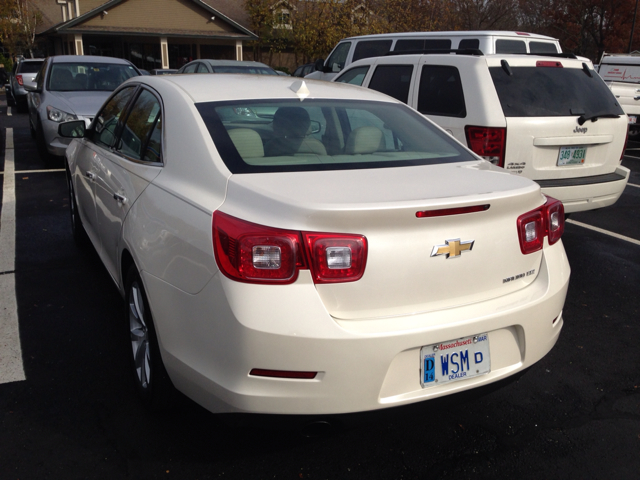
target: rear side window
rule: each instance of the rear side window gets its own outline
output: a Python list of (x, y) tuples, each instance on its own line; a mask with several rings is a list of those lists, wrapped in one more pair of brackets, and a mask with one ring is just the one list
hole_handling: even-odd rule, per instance
[(542, 54), (551, 53), (559, 53), (555, 44), (547, 42), (531, 41), (529, 44), (530, 53)]
[(496, 53), (511, 54), (523, 54), (527, 53), (526, 46), (525, 42), (520, 40), (513, 40), (497, 39), (496, 42)]
[(505, 117), (536, 117), (585, 115), (598, 114), (611, 114), (620, 115), (624, 114), (611, 92), (595, 71), (591, 70), (591, 76), (587, 75), (583, 69), (573, 68), (533, 67), (511, 67), (512, 76), (501, 67), (490, 67), (490, 71)]
[(362, 86), (362, 84), (370, 67), (368, 66), (363, 66), (359, 67), (356, 67), (348, 70), (338, 77), (334, 82), (343, 83), (347, 83), (355, 85)]
[(425, 50), (446, 50), (451, 49), (451, 39), (404, 39), (397, 41), (393, 51), (407, 51), (416, 50), (420, 51)]
[(391, 48), (392, 40), (374, 40), (372, 41), (361, 41), (357, 43), (354, 53), (352, 61), (373, 57), (385, 55)]
[(423, 114), (428, 114), (465, 118), (466, 116), (466, 110), (464, 96), (459, 72), (456, 67), (448, 66), (424, 65), (422, 69), (419, 88), (418, 105), (418, 111)]
[(143, 90), (136, 100), (130, 112), (123, 128), (117, 150), (132, 159), (153, 163), (159, 163), (161, 159), (160, 155), (161, 135), (162, 131), (161, 112), (160, 104), (156, 97), (147, 90)]
[(480, 45), (479, 39), (462, 39), (459, 44), (458, 49), (479, 49)]
[(404, 103), (408, 103), (408, 97), (413, 69), (413, 65), (381, 65), (376, 68), (368, 86), (372, 89), (386, 94)]

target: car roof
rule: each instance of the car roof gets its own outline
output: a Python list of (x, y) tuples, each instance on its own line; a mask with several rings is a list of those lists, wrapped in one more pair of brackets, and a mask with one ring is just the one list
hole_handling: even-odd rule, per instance
[[(218, 101), (278, 99), (301, 99), (305, 86), (309, 93), (307, 99), (348, 99), (378, 101), (393, 103), (402, 103), (392, 98), (372, 90), (346, 84), (305, 79), (289, 76), (280, 76), (241, 74), (200, 74), (196, 75), (147, 76), (130, 78), (124, 83), (145, 83), (162, 94), (167, 93), (171, 90), (179, 89), (196, 103)], [(303, 88), (300, 95), (295, 92)]]
[(640, 65), (640, 55), (636, 54), (606, 54), (602, 57), (601, 62), (603, 64), (613, 64), (636, 65)]
[(577, 68), (582, 68), (582, 63), (585, 62), (591, 65), (591, 60), (582, 57), (570, 58), (553, 55), (509, 54), (465, 55), (455, 55), (447, 53), (436, 53), (432, 54), (413, 54), (372, 57), (358, 60), (350, 64), (344, 71), (364, 65), (370, 65), (374, 63), (417, 63), (423, 58), (433, 61), (428, 63), (437, 63), (446, 59), (447, 61), (468, 62), (485, 61), (489, 66), (500, 65), (502, 60), (506, 60), (511, 66), (523, 66), (534, 65), (539, 61), (555, 61), (559, 62), (564, 66), (571, 66)]
[(403, 38), (419, 38), (442, 37), (467, 37), (471, 36), (478, 37), (486, 37), (495, 36), (521, 38), (530, 38), (557, 41), (556, 38), (533, 33), (510, 31), (485, 30), (483, 31), (445, 31), (423, 32), (410, 32), (394, 33), (376, 34), (348, 37), (340, 41), (350, 40), (367, 39)]
[(213, 59), (198, 59), (188, 63), (193, 63), (197, 61), (208, 63), (212, 66), (258, 66), (267, 68), (271, 69), (272, 68), (263, 63), (254, 61), (227, 60)]
[(128, 60), (112, 57), (101, 56), (85, 55), (58, 55), (50, 57), (53, 63), (107, 63), (128, 65), (132, 65)]

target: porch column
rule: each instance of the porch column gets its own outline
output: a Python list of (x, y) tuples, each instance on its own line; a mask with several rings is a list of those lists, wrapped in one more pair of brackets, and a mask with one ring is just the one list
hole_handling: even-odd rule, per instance
[(160, 38), (161, 50), (161, 54), (162, 68), (164, 69), (168, 69), (169, 67), (168, 44), (167, 37), (162, 37)]
[(74, 51), (75, 55), (84, 55), (83, 48), (82, 36), (81, 34), (78, 34), (74, 35), (74, 47), (75, 45)]
[(236, 40), (236, 60), (243, 60), (242, 40)]

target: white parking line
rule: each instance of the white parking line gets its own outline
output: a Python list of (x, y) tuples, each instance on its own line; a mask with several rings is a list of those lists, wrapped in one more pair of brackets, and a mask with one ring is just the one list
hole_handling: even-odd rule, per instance
[(0, 384), (17, 381), (26, 380), (23, 364), (19, 332), (15, 283), (15, 235), (16, 231), (15, 212), (16, 203), (15, 190), (14, 159), (13, 128), (6, 128), (5, 161), (3, 187), (2, 210), (0, 218)]
[(7, 116), (12, 116), (11, 107), (8, 106), (7, 109)]
[(620, 239), (640, 246), (640, 241), (633, 238), (622, 235), (590, 225), (577, 221), (571, 219), (567, 219), (566, 222), (601, 233), (608, 235), (612, 237)]
[(627, 186), (635, 187), (636, 188), (640, 188), (640, 185), (633, 184), (629, 183), (627, 183)]

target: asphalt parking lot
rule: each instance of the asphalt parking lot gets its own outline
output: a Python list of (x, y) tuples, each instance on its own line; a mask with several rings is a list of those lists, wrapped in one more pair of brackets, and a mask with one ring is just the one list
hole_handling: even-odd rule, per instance
[[(15, 265), (0, 274), (0, 282), (15, 278), (21, 371), (10, 376), (0, 369), (0, 479), (214, 479), (310, 478), (315, 479), (528, 478), (632, 479), (640, 477), (640, 288), (640, 142), (630, 142), (623, 164), (633, 171), (629, 184), (617, 204), (602, 210), (572, 215), (562, 238), (573, 270), (564, 313), (565, 326), (555, 349), (517, 381), (477, 398), (434, 404), (429, 402), (364, 418), (320, 434), (251, 423), (233, 427), (185, 398), (177, 412), (163, 415), (148, 414), (138, 402), (127, 369), (127, 337), (121, 321), (123, 304), (110, 278), (93, 252), (78, 250), (73, 241), (68, 216), (68, 197), (61, 164), (44, 165), (29, 134), (27, 115), (9, 112), (0, 96), (0, 172), (7, 167), (6, 133), (11, 129), (15, 170)], [(3, 296), (0, 310), (8, 307)]]

